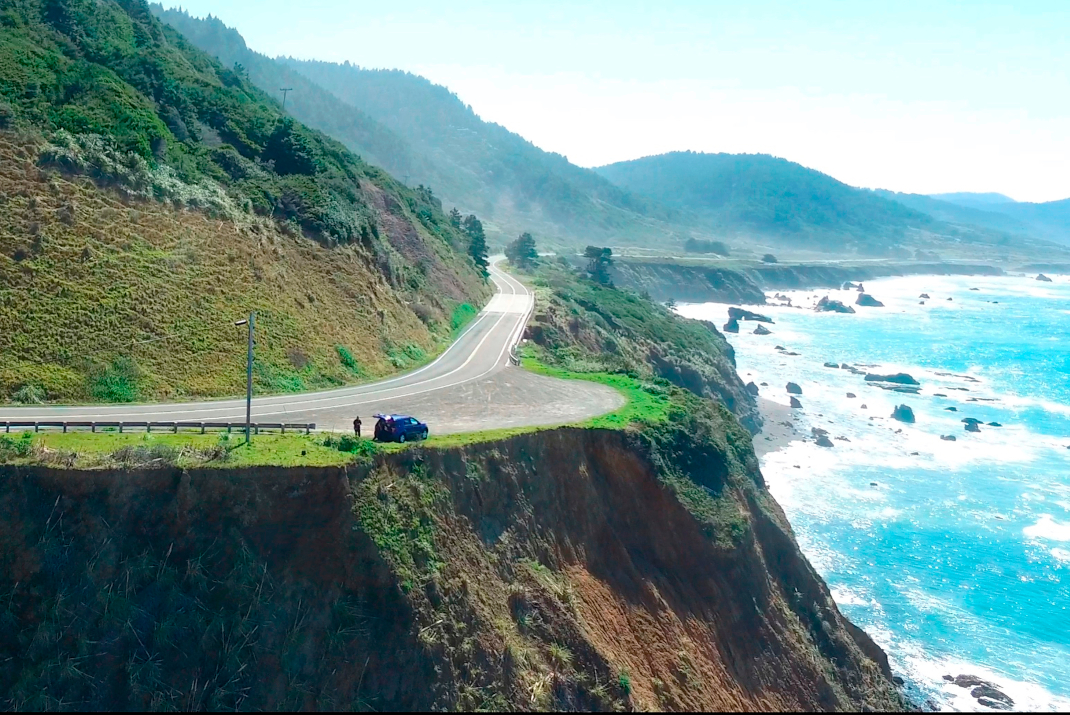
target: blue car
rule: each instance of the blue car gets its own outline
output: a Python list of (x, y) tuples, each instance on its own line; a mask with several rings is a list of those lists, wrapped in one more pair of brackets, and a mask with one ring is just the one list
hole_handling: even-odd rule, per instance
[(400, 415), (388, 415), (376, 414), (377, 421), (374, 428), (374, 440), (381, 442), (403, 442), (427, 439), (429, 431), (428, 425), (410, 416)]

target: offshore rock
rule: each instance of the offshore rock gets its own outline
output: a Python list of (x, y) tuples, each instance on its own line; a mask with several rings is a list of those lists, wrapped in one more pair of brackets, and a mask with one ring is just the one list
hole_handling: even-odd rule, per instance
[(752, 381), (746, 384), (745, 389), (747, 393), (753, 396), (759, 396), (759, 387)]
[(1053, 282), (1051, 281), (1053, 280), (1042, 273), (1037, 275), (1035, 280), (1043, 282)]
[(912, 385), (917, 386), (921, 384), (910, 375), (906, 373), (900, 373), (885, 375), (871, 373), (867, 373), (864, 379), (868, 382), (885, 382), (894, 383), (902, 385)]
[(747, 320), (774, 324), (774, 321), (769, 317), (737, 307), (729, 307), (728, 312), (729, 318), (743, 321)]
[(827, 295), (816, 303), (814, 310), (820, 312), (856, 313), (853, 307), (849, 306), (838, 300), (831, 300)]
[(978, 433), (981, 431), (977, 422), (970, 422), (965, 425), (965, 431), (973, 433)]
[(957, 438), (953, 435), (943, 435), (939, 439), (946, 441), (953, 441), (951, 442), (957, 441)]
[(792, 396), (789, 403), (790, 407), (796, 409), (802, 409), (803, 405), (796, 397)]
[(915, 417), (911, 407), (904, 404), (896, 406), (891, 416), (897, 420), (906, 423), (915, 423)]
[(856, 300), (856, 305), (867, 307), (884, 307), (884, 304), (867, 293), (860, 293)]
[(763, 325), (759, 324), (753, 332), (753, 334), (760, 335), (768, 335), (772, 332)]
[(723, 328), (724, 332), (731, 333), (739, 333), (740, 329), (738, 320), (731, 318), (724, 324)]
[(786, 389), (789, 394), (800, 395), (802, 394), (802, 390), (800, 386), (793, 382), (787, 382)]

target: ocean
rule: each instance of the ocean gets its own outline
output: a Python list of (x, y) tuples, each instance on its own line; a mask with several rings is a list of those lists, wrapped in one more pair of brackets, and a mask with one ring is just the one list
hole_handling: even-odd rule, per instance
[[(1070, 710), (1070, 276), (1052, 276), (1053, 283), (1038, 282), (1033, 276), (977, 277), (919, 276), (866, 281), (865, 290), (886, 305), (882, 308), (855, 307), (857, 314), (818, 313), (808, 308), (825, 295), (853, 305), (858, 293), (851, 290), (785, 292), (795, 306), (755, 308), (774, 319), (770, 335), (752, 335), (756, 322), (741, 322), (741, 333), (727, 336), (735, 348), (740, 376), (760, 384), (761, 396), (787, 406), (786, 382), (799, 383), (803, 408), (793, 411), (800, 433), (809, 438), (762, 456), (762, 470), (770, 489), (789, 517), (804, 553), (827, 582), (840, 609), (884, 648), (911, 698), (945, 710), (988, 711), (967, 690), (945, 681), (943, 675), (973, 674), (991, 681), (1015, 700), (1014, 710)], [(826, 367), (825, 362), (847, 363), (875, 373), (908, 373), (921, 383), (919, 395), (885, 391), (846, 369)], [(728, 305), (707, 303), (677, 306), (679, 314), (725, 324)], [(911, 406), (917, 422), (906, 425), (890, 417), (898, 404)], [(821, 447), (810, 437), (812, 427), (826, 429), (834, 447)], [(980, 433), (966, 432), (963, 418), (981, 419)]]

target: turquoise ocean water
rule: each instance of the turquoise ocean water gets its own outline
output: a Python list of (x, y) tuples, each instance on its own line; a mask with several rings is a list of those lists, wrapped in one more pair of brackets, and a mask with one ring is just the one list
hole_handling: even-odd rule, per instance
[[(761, 459), (770, 490), (788, 514), (803, 550), (828, 583), (841, 610), (885, 648), (911, 694), (947, 710), (986, 710), (966, 690), (945, 682), (941, 676), (968, 673), (991, 679), (1015, 700), (1015, 710), (1070, 710), (1070, 417), (1070, 276), (1053, 276), (1054, 283), (1011, 277), (909, 277), (866, 282), (866, 290), (887, 305), (883, 308), (859, 308), (854, 316), (785, 307), (760, 308), (775, 320), (770, 336), (751, 335), (755, 323), (743, 323), (740, 335), (730, 335), (742, 378), (767, 383), (761, 395), (787, 405), (786, 381), (800, 383), (804, 410), (797, 411), (799, 431), (808, 435), (814, 426), (828, 430), (836, 447), (823, 449), (812, 440), (798, 441)], [(868, 366), (873, 372), (908, 372), (923, 384), (919, 396), (884, 391), (845, 370), (823, 367), (826, 361)], [(680, 314), (725, 323), (727, 305), (680, 305)], [(810, 306), (824, 294), (853, 304), (856, 292), (820, 291), (786, 293), (796, 305)], [(911, 405), (917, 422), (907, 426), (889, 418), (895, 404)], [(967, 434), (961, 421), (966, 416), (1004, 425)], [(776, 345), (801, 355), (782, 356)], [(919, 305), (921, 292), (932, 297)]]

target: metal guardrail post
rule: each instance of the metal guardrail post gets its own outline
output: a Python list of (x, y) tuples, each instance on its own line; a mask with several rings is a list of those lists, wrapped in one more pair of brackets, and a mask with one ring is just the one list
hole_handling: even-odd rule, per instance
[(96, 431), (96, 426), (95, 422), (92, 422), (91, 425), (91, 432), (95, 433)]

